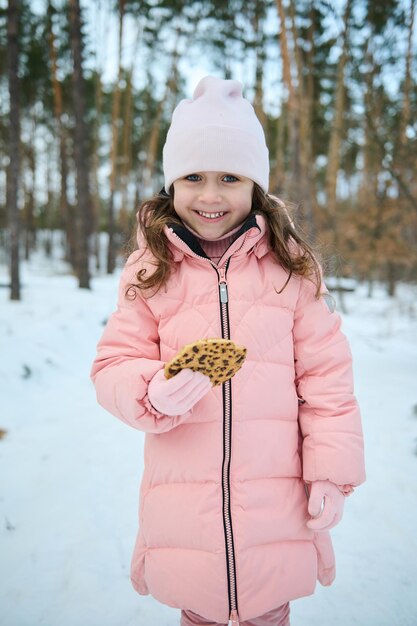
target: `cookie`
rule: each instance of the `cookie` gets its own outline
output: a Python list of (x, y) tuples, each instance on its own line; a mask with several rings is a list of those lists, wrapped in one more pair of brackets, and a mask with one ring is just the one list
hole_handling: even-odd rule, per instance
[(166, 364), (164, 370), (166, 379), (168, 379), (174, 376), (182, 369), (188, 368), (194, 371), (199, 371), (208, 376), (214, 386), (221, 384), (231, 378), (241, 367), (246, 357), (246, 347), (236, 345), (233, 341), (225, 339), (202, 339), (184, 346), (176, 356)]

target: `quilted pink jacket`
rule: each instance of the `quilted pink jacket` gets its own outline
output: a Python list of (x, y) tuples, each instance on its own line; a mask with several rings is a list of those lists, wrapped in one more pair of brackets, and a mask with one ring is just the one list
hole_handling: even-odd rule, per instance
[[(308, 516), (305, 482), (326, 478), (339, 485), (356, 486), (365, 480), (361, 416), (353, 392), (350, 348), (340, 329), (341, 320), (322, 297), (315, 299), (313, 283), (294, 275), (281, 293), (288, 274), (270, 257), (264, 217), (251, 214), (216, 269), (187, 229), (177, 226), (165, 229), (177, 266), (166, 288), (146, 300), (139, 293), (134, 300), (125, 299), (124, 292), (140, 267), (151, 267), (149, 258), (138, 250), (129, 257), (121, 278), (117, 311), (112, 314), (100, 340), (91, 373), (100, 405), (131, 426), (146, 431), (144, 469), (139, 501), (139, 531), (132, 560), (131, 577), (135, 589), (173, 607), (188, 609), (216, 622), (227, 622), (232, 613), (244, 621), (263, 614), (289, 600), (313, 593), (317, 578), (325, 585), (334, 579), (334, 557), (329, 533), (315, 533), (306, 527)], [(170, 417), (158, 413), (149, 403), (146, 390), (152, 377), (183, 345), (205, 337), (228, 337), (247, 347), (247, 358), (241, 370), (225, 385), (213, 388), (186, 414)]]

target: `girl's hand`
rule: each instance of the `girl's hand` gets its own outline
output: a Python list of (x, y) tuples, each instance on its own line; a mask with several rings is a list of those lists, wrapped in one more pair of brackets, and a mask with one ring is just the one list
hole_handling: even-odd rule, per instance
[(155, 374), (150, 382), (148, 388), (148, 398), (154, 408), (161, 413), (170, 416), (182, 415), (188, 411), (208, 392), (212, 385), (208, 376), (190, 369), (183, 369), (173, 377), (167, 380), (165, 377), (163, 368)]
[(328, 480), (320, 481), (311, 482), (310, 490), (310, 494), (308, 506), (308, 511), (312, 518), (307, 522), (307, 526), (314, 531), (322, 531), (332, 529), (341, 520), (343, 513), (345, 497), (336, 485)]

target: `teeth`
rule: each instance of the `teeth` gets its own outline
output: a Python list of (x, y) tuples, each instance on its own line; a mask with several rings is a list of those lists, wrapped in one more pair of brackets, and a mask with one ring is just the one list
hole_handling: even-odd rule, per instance
[(210, 213), (206, 213), (201, 211), (197, 211), (200, 215), (210, 219), (214, 219), (223, 216), (224, 212)]

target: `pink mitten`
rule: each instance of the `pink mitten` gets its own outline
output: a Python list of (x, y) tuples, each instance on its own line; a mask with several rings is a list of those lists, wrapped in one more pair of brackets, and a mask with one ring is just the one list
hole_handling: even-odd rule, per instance
[(311, 483), (310, 488), (310, 494), (308, 506), (308, 511), (312, 518), (307, 522), (307, 526), (314, 531), (324, 531), (334, 527), (341, 520), (343, 513), (345, 497), (335, 484), (327, 480), (324, 481), (320, 480)]
[(148, 398), (154, 408), (161, 413), (170, 416), (182, 415), (192, 408), (208, 391), (211, 387), (211, 383), (210, 378), (200, 372), (189, 369), (183, 369), (175, 376), (167, 380), (165, 377), (163, 368), (157, 372), (148, 385)]

